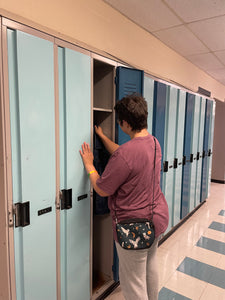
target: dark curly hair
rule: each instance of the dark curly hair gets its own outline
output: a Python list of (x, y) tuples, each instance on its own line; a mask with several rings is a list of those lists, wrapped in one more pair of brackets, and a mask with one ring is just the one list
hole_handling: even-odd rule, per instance
[(128, 95), (117, 102), (114, 108), (116, 112), (118, 121), (122, 124), (123, 120), (127, 122), (131, 127), (132, 131), (136, 131), (138, 132), (142, 130), (143, 129), (147, 128), (147, 115), (148, 117), (147, 103), (145, 99), (141, 96), (137, 94), (131, 94), (133, 95)]

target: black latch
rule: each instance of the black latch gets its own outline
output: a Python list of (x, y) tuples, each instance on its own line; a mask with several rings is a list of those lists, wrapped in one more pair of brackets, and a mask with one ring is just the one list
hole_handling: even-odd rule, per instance
[(168, 172), (168, 161), (164, 161), (163, 166), (163, 170), (164, 172)]
[(200, 156), (200, 152), (197, 152), (197, 160), (199, 160)]
[(26, 202), (22, 203), (17, 203), (14, 205), (15, 223), (15, 227), (24, 227), (28, 225), (30, 225), (30, 204), (29, 202)]
[(186, 156), (183, 156), (183, 165), (187, 164), (186, 163)]
[(192, 164), (193, 160), (193, 154), (190, 154), (190, 161)]
[(206, 157), (205, 156), (205, 149), (202, 154), (202, 158)]
[(175, 170), (178, 166), (178, 159), (176, 157), (174, 160), (174, 163), (173, 166)]
[(61, 190), (61, 198), (60, 196), (61, 202), (61, 210), (68, 209), (72, 208), (72, 189), (63, 189), (65, 190)]
[(208, 151), (208, 156), (210, 157), (212, 153), (210, 148)]

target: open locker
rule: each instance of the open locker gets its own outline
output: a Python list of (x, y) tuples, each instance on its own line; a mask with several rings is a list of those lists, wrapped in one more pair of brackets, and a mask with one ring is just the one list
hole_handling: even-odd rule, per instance
[[(114, 88), (115, 66), (100, 60), (93, 59), (93, 143), (94, 163), (97, 170), (100, 175), (102, 174), (110, 156), (101, 141), (95, 133), (94, 129), (94, 125), (101, 126), (104, 133), (112, 140), (114, 140), (115, 132), (115, 116), (114, 112), (115, 96)], [(93, 243), (92, 252), (92, 289), (93, 299), (97, 298), (115, 283), (112, 270), (113, 262), (113, 243), (114, 243), (113, 239), (111, 219), (107, 203), (107, 197), (101, 197), (93, 191), (93, 228), (92, 239)]]

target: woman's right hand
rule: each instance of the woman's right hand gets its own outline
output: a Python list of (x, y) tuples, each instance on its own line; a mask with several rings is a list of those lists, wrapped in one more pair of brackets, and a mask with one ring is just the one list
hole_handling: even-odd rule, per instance
[(101, 137), (104, 135), (102, 128), (99, 126), (95, 125), (95, 131), (98, 136)]

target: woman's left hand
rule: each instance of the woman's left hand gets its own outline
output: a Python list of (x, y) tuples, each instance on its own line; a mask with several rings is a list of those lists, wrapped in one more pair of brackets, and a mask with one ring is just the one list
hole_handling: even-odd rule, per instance
[(82, 150), (80, 150), (80, 153), (84, 164), (87, 170), (91, 166), (93, 166), (93, 163), (94, 157), (89, 145), (90, 144), (88, 144), (84, 142), (82, 145)]

